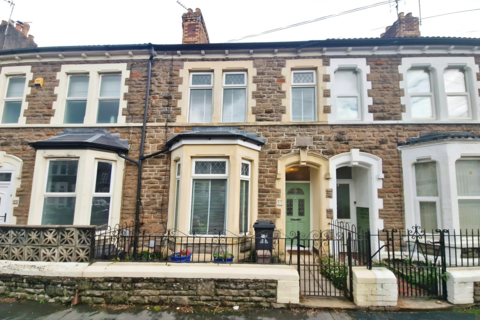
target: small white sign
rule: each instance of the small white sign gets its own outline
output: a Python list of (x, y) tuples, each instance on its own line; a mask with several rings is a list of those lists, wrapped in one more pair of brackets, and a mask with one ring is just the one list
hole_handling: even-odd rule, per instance
[(283, 204), (283, 200), (277, 200), (277, 204), (278, 206), (282, 206)]

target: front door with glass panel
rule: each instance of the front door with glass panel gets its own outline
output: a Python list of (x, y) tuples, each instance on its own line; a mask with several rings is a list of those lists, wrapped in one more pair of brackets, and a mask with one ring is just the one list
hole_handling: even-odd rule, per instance
[(291, 236), (293, 231), (296, 235), (297, 231), (306, 236), (310, 233), (310, 183), (286, 183), (286, 232), (287, 236)]
[(339, 220), (351, 224), (356, 224), (355, 199), (355, 194), (354, 185), (352, 181), (346, 180), (337, 180), (336, 192), (337, 206), (337, 220)]
[(9, 212), (11, 208), (12, 197), (11, 196), (12, 192), (12, 188), (13, 172), (4, 171), (0, 170), (0, 224), (9, 224)]

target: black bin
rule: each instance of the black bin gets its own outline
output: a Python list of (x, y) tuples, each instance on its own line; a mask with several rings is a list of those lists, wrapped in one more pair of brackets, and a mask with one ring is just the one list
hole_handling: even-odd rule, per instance
[(255, 248), (258, 252), (258, 250), (268, 250), (272, 254), (273, 246), (273, 233), (275, 226), (273, 222), (269, 221), (256, 221), (253, 227), (255, 231)]

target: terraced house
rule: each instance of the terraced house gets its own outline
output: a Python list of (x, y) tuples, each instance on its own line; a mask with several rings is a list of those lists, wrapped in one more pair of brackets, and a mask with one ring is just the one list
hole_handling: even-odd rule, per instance
[(20, 48), (0, 51), (0, 223), (23, 225), (96, 225), (102, 228), (137, 219), (153, 232), (160, 233), (173, 228), (185, 234), (207, 235), (211, 229), (227, 231), (235, 235), (252, 234), (252, 224), (258, 220), (272, 221), (282, 234), (327, 229), (331, 218), (345, 221), (373, 231), (384, 228), (409, 228), (415, 224), (427, 229), (480, 228), (480, 95), (480, 39), (466, 38), (420, 37), (417, 18), (401, 13), (395, 23), (379, 38), (263, 43), (211, 43), (199, 9), (183, 14), (183, 44), (173, 45), (150, 44)]

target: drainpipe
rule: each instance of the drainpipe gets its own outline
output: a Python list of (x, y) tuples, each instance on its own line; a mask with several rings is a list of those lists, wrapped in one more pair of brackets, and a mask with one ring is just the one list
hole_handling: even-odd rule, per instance
[(142, 129), (141, 143), (139, 153), (139, 157), (138, 161), (136, 161), (123, 155), (119, 151), (118, 156), (137, 165), (138, 169), (137, 180), (137, 195), (136, 199), (135, 222), (135, 233), (133, 253), (134, 258), (137, 254), (138, 248), (138, 237), (140, 226), (140, 215), (141, 199), (142, 177), (143, 161), (149, 158), (169, 151), (169, 148), (166, 148), (152, 154), (145, 156), (143, 156), (144, 145), (145, 143), (147, 120), (148, 114), (149, 101), (149, 97), (151, 81), (151, 70), (153, 57), (155, 56), (153, 45), (151, 45), (149, 50), (150, 52), (150, 57), (148, 61), (147, 81), (144, 114)]

